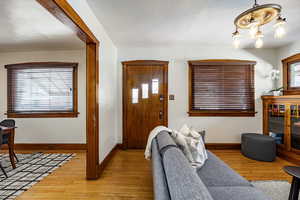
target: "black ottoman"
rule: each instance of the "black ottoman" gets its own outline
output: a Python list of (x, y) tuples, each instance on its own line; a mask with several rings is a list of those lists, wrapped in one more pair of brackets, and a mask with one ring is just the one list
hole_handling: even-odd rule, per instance
[(253, 133), (243, 133), (241, 139), (241, 151), (243, 155), (249, 158), (260, 161), (264, 161), (271, 162), (275, 160), (276, 156), (276, 145), (275, 140), (273, 137), (265, 135)]

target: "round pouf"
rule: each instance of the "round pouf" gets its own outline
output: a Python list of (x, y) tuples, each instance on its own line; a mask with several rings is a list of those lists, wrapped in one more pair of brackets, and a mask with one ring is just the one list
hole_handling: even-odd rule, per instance
[(265, 135), (253, 133), (243, 133), (241, 139), (241, 151), (243, 155), (247, 157), (255, 160), (262, 161), (271, 162), (275, 160), (276, 156), (276, 145), (275, 140), (273, 137)]

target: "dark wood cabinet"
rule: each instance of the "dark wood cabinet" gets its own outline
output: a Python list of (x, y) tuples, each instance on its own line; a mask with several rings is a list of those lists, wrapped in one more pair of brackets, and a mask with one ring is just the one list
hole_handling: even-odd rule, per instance
[(278, 148), (278, 155), (288, 160), (295, 162), (300, 163), (300, 95), (286, 95), (284, 96), (262, 96), (263, 106), (263, 133), (266, 135), (271, 135), (275, 137)]

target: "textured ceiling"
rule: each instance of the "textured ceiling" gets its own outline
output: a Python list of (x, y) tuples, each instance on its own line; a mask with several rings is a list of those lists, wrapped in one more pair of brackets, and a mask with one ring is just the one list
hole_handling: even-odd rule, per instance
[[(109, 35), (117, 46), (134, 46), (167, 45), (231, 45), (231, 34), (234, 30), (233, 20), (236, 16), (253, 5), (253, 1), (249, 0), (121, 0), (88, 0), (90, 6), (105, 28)], [(283, 46), (300, 39), (299, 33), (300, 31), (300, 0), (266, 0), (257, 2), (261, 4), (270, 3), (277, 3), (283, 6), (283, 16), (287, 18), (288, 22), (287, 27), (288, 33), (284, 39), (274, 39), (273, 34), (273, 25), (267, 25), (263, 27), (265, 45), (263, 46), (270, 48)], [(248, 36), (247, 32), (241, 32), (245, 35), (242, 43), (243, 47), (253, 47), (253, 42)]]
[(84, 43), (79, 40), (68, 27), (65, 26), (34, 0), (0, 0), (0, 25), (1, 29), (0, 34), (0, 52), (34, 50), (56, 50), (77, 49), (84, 48)]

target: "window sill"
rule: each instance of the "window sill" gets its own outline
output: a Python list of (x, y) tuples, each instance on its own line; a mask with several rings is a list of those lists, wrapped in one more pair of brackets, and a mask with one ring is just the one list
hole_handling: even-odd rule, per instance
[(258, 112), (248, 111), (189, 111), (188, 113), (190, 117), (199, 117), (203, 116), (220, 117), (255, 117), (255, 114)]
[(7, 113), (7, 117), (10, 118), (77, 118), (79, 113), (77, 112), (62, 112), (56, 113), (52, 112), (54, 113)]

